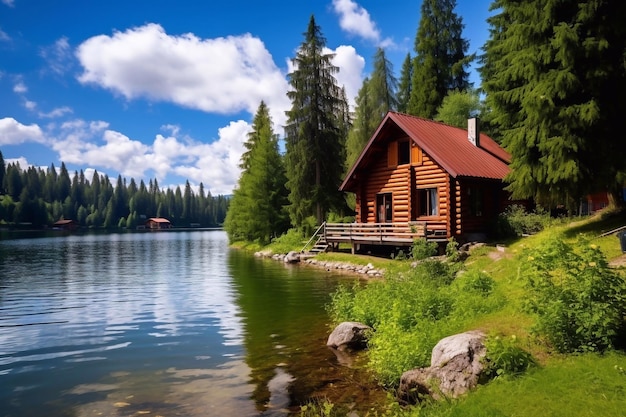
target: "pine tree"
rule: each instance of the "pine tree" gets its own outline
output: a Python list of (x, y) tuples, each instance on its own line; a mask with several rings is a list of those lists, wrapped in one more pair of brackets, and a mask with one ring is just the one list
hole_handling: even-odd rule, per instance
[(285, 211), (285, 207), (288, 202), (285, 185), (286, 179), (282, 159), (279, 153), (278, 142), (278, 136), (274, 134), (268, 108), (265, 103), (261, 102), (254, 119), (252, 129), (245, 144), (249, 151), (241, 156), (243, 170), (228, 209), (224, 223), (224, 228), (227, 232), (231, 241), (241, 240), (258, 241), (264, 244), (269, 243), (272, 237), (277, 236), (286, 231), (289, 226), (288, 217)]
[(397, 110), (403, 113), (407, 113), (408, 109), (409, 102), (411, 95), (412, 80), (413, 68), (413, 61), (411, 57), (410, 53), (408, 53), (402, 65), (399, 82), (397, 94), (397, 103), (398, 101)]
[(347, 155), (346, 166), (349, 170), (388, 111), (396, 110), (398, 103), (396, 96), (396, 92), (398, 84), (397, 80), (393, 74), (393, 68), (391, 62), (386, 58), (383, 48), (378, 48), (374, 57), (373, 66), (373, 71), (370, 78), (365, 79), (356, 99), (355, 118), (346, 142), (346, 151)]
[(331, 63), (333, 55), (324, 52), (325, 40), (313, 16), (311, 16), (305, 38), (292, 62), (295, 69), (289, 75), (289, 82), (292, 89), (287, 93), (292, 103), (292, 107), (287, 113), (288, 119), (285, 130), (287, 185), (289, 192), (289, 211), (292, 223), (297, 228), (305, 225), (307, 217), (314, 216), (319, 224), (331, 210), (340, 210), (345, 206), (343, 195), (338, 191), (344, 169), (345, 156), (346, 112), (345, 93), (338, 86), (334, 75), (339, 69)]
[(532, 198), (544, 205), (566, 204), (571, 208), (588, 192), (608, 189), (614, 201), (618, 201), (626, 169), (626, 143), (621, 126), (626, 107), (626, 24), (626, 3), (616, 1), (578, 0), (522, 2), (499, 0), (493, 5), (498, 14), (489, 19), (492, 37), (486, 42), (481, 71), (487, 103), (492, 109), (492, 120), (501, 132), (503, 145), (512, 155), (512, 172), (508, 178), (514, 198)]
[(424, 0), (421, 7), (421, 16), (415, 43), (416, 56), (413, 62), (412, 86), (408, 109), (408, 113), (430, 119), (434, 117), (445, 96), (451, 91), (457, 90), (462, 91), (470, 87), (469, 75), (466, 69), (475, 57), (466, 55), (470, 43), (462, 37), (463, 24), (462, 19), (454, 11), (456, 0)]
[(0, 150), (0, 195), (4, 194), (4, 187), (3, 187), (5, 175), (6, 175), (6, 170), (5, 163), (2, 152)]
[[(481, 115), (481, 107), (480, 98), (478, 92), (474, 90), (466, 91), (454, 91), (449, 93), (444, 99), (434, 119), (450, 125), (462, 128), (467, 128), (467, 119), (473, 117), (477, 117)], [(485, 130), (481, 126), (481, 131)]]
[(355, 110), (355, 116), (354, 121), (348, 135), (346, 142), (346, 171), (350, 169), (362, 151), (369, 138), (373, 132), (369, 117), (371, 116), (373, 106), (370, 100), (370, 78), (365, 78), (355, 100), (356, 105)]

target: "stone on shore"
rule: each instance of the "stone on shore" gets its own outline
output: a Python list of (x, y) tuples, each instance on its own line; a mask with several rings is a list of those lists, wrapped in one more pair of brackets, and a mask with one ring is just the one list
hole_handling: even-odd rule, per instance
[(327, 343), (327, 346), (340, 350), (351, 349), (364, 349), (367, 344), (367, 335), (372, 328), (362, 323), (356, 322), (343, 322), (338, 325), (329, 336)]
[(466, 393), (477, 385), (484, 369), (483, 360), (486, 354), (485, 339), (485, 334), (479, 331), (471, 331), (444, 338), (433, 348), (430, 367), (410, 370), (402, 374), (398, 394), (398, 398), (407, 403), (415, 403), (426, 397), (431, 397), (435, 399), (448, 398), (456, 398)]

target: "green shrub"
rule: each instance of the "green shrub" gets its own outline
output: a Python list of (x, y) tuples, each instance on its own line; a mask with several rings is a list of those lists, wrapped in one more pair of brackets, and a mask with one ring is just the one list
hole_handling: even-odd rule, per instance
[[(389, 386), (396, 384), (404, 371), (429, 364), (432, 348), (441, 338), (464, 330), (466, 323), (475, 322), (477, 315), (489, 313), (503, 305), (503, 298), (481, 290), (465, 291), (461, 283), (457, 284), (450, 279), (454, 276), (455, 264), (427, 259), (405, 275), (388, 276), (385, 281), (374, 281), (364, 285), (355, 285), (351, 288), (344, 286), (338, 288), (332, 296), (332, 302), (327, 308), (334, 322), (349, 321), (359, 321), (374, 328), (369, 343), (369, 366), (384, 385)], [(488, 278), (481, 277), (483, 288)]]
[(599, 248), (581, 236), (571, 246), (558, 237), (552, 237), (535, 249), (525, 252), (521, 271), (527, 279), (528, 295), (527, 310), (538, 315), (533, 331), (539, 336), (545, 339), (553, 348), (562, 353), (592, 351), (602, 351), (614, 347), (617, 340), (626, 329), (624, 318), (626, 314), (626, 284), (623, 279), (616, 271), (611, 269)]
[(459, 243), (453, 238), (455, 237), (451, 237), (448, 241), (445, 251), (447, 260), (451, 262), (457, 262), (460, 260), (459, 247)]
[(485, 272), (481, 271), (473, 270), (474, 271), (467, 272), (463, 274), (460, 280), (462, 283), (462, 287), (463, 291), (476, 292), (480, 294), (487, 295), (491, 293), (495, 287), (495, 283), (494, 279)]
[(514, 335), (508, 338), (493, 336), (488, 337), (485, 343), (487, 352), (485, 359), (485, 375), (490, 378), (495, 378), (503, 376), (515, 376), (523, 373), (536, 363), (531, 354), (519, 347), (516, 337)]
[(414, 260), (422, 260), (430, 257), (436, 255), (437, 251), (437, 242), (429, 242), (424, 238), (418, 238), (413, 241), (411, 249), (411, 255)]
[(307, 237), (302, 232), (302, 231), (294, 228), (290, 229), (284, 234), (274, 239), (268, 247), (275, 253), (287, 253), (293, 250), (300, 250), (306, 242)]
[(453, 263), (442, 262), (436, 259), (426, 259), (415, 266), (413, 273), (426, 279), (429, 280), (438, 285), (448, 285), (454, 281), (457, 273), (461, 266)]
[(527, 212), (523, 206), (519, 205), (513, 205), (508, 207), (506, 211), (498, 216), (498, 233), (501, 237), (520, 236), (527, 234), (536, 234), (545, 228), (552, 222), (548, 212), (539, 209), (534, 212)]

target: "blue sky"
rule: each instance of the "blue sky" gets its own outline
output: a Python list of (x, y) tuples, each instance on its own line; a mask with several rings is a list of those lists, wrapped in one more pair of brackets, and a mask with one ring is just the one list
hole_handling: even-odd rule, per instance
[[(351, 103), (370, 69), (376, 48), (383, 45), (398, 77), (406, 53), (414, 55), (413, 46), (420, 16), (421, 1), (339, 0), (256, 1), (252, 0), (209, 1), (193, 0), (118, 0), (96, 1), (74, 0), (0, 0), (0, 148), (6, 163), (18, 160), (23, 169), (30, 165), (45, 167), (65, 163), (70, 173), (83, 169), (90, 180), (94, 169), (115, 181), (118, 175), (138, 181), (156, 178), (161, 187), (174, 187), (188, 180), (195, 188), (201, 182), (214, 195), (231, 193), (240, 175), (239, 162), (251, 121), (262, 99), (269, 105), (276, 132), (281, 134), (290, 103), (286, 96), (291, 61), (313, 14), (340, 69), (337, 79), (345, 87)], [(479, 52), (488, 36), (489, 0), (457, 0), (456, 11), (465, 24), (464, 36), (470, 43), (469, 53)], [(473, 71), (471, 79), (477, 87), (481, 81)]]

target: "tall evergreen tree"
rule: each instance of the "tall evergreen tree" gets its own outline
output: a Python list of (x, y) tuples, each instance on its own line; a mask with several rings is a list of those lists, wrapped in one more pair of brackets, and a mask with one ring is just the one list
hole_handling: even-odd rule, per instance
[(306, 217), (314, 216), (319, 224), (324, 220), (329, 211), (342, 209), (345, 204), (342, 194), (338, 190), (344, 169), (345, 155), (346, 111), (345, 94), (337, 84), (335, 76), (339, 69), (332, 64), (333, 55), (324, 52), (325, 40), (313, 16), (311, 16), (305, 38), (292, 62), (295, 69), (289, 75), (289, 82), (292, 88), (287, 94), (293, 105), (287, 113), (288, 119), (285, 130), (287, 185), (289, 192), (289, 210), (292, 223), (297, 227), (304, 226)]
[(626, 2), (595, 0), (580, 1), (576, 0), (521, 2), (509, 0), (497, 0), (492, 7), (499, 13), (489, 19), (492, 37), (486, 42), (481, 71), (487, 103), (492, 110), (492, 120), (501, 132), (503, 145), (512, 155), (512, 172), (508, 178), (514, 198), (532, 198), (544, 205), (567, 204), (572, 208), (585, 193), (608, 188), (614, 201), (619, 201), (626, 168), (626, 143), (621, 125), (626, 108), (626, 27)]
[(420, 20), (415, 43), (415, 56), (412, 78), (411, 96), (409, 102), (408, 113), (429, 119), (434, 117), (438, 108), (449, 91), (457, 90), (462, 91), (470, 87), (469, 78), (467, 68), (475, 56), (466, 56), (469, 45), (468, 41), (462, 37), (463, 24), (462, 18), (455, 13), (456, 0), (423, 0)]
[[(468, 118), (481, 116), (481, 104), (478, 91), (474, 90), (469, 90), (465, 91), (452, 91), (445, 97), (434, 119), (450, 125), (462, 128), (466, 128)], [(485, 130), (481, 126), (481, 131)]]
[(398, 87), (397, 96), (397, 103), (398, 101), (397, 109), (399, 112), (406, 113), (408, 112), (409, 101), (411, 96), (412, 81), (413, 67), (413, 61), (409, 52), (407, 55), (402, 65)]
[(6, 174), (6, 169), (5, 162), (2, 153), (0, 149), (0, 195), (4, 194), (4, 190), (3, 186), (4, 182), (4, 178)]
[(59, 175), (57, 180), (56, 187), (56, 199), (63, 201), (70, 195), (71, 191), (71, 181), (68, 170), (62, 161)]
[(249, 151), (242, 156), (242, 165), (243, 170), (226, 215), (224, 227), (232, 241), (243, 239), (253, 241), (257, 240), (264, 244), (269, 243), (271, 238), (279, 235), (286, 231), (289, 226), (288, 216), (285, 210), (287, 203), (287, 191), (285, 187), (286, 178), (282, 159), (279, 152), (278, 143), (278, 137), (273, 131), (269, 110), (265, 103), (261, 102), (254, 119), (251, 131), (246, 142), (246, 147)]
[(373, 106), (371, 102), (370, 87), (370, 78), (365, 78), (355, 100), (355, 117), (346, 141), (346, 172), (352, 166), (360, 154), (372, 133), (372, 127), (369, 119), (373, 111)]
[(373, 62), (373, 71), (370, 77), (365, 79), (356, 99), (355, 118), (346, 142), (346, 168), (350, 168), (388, 111), (396, 110), (398, 103), (396, 96), (396, 91), (398, 87), (398, 83), (393, 73), (392, 63), (386, 57), (383, 48), (378, 48), (375, 54)]

